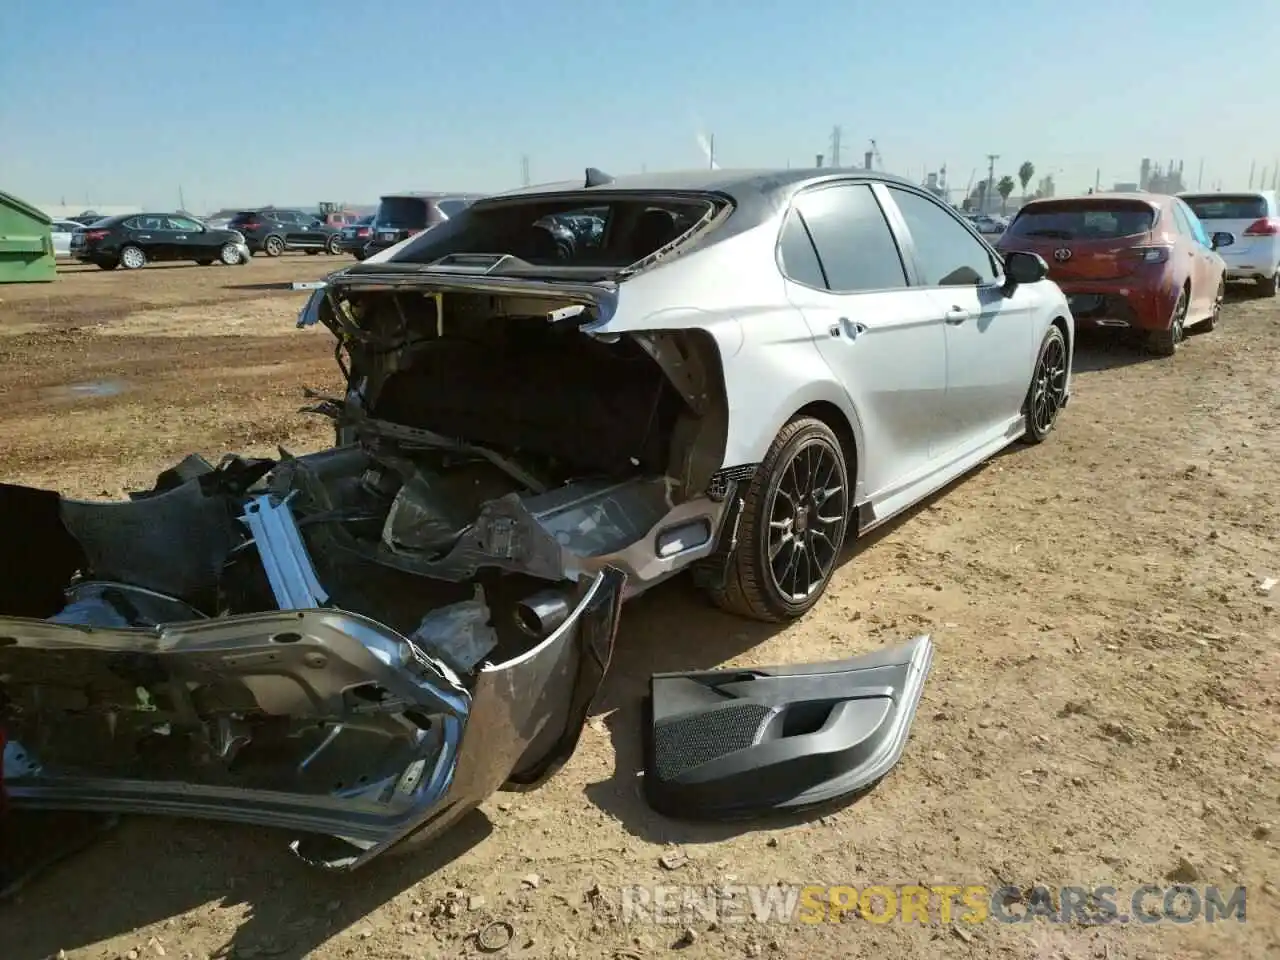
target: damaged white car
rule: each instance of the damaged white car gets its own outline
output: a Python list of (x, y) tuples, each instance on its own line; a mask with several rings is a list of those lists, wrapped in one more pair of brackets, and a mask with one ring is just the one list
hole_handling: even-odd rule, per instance
[[(6, 736), (3, 788), (15, 806), (199, 815), (296, 829), (298, 854), (334, 869), (356, 866), (410, 833), (439, 833), (497, 789), (535, 786), (568, 758), (608, 665), (622, 600), (692, 566), (709, 595), (731, 611), (773, 621), (799, 616), (823, 593), (846, 539), (885, 520), (1018, 438), (1045, 439), (1068, 397), (1073, 329), (1065, 302), (1037, 256), (999, 256), (952, 212), (915, 186), (881, 175), (841, 171), (705, 172), (615, 180), (591, 169), (584, 183), (489, 197), (433, 230), (334, 275), (309, 300), (298, 325), (330, 328), (347, 391), (312, 408), (336, 421), (332, 449), (273, 461), (189, 459), (129, 502), (82, 502), (23, 487), (0, 486), (6, 536), (0, 615), (0, 729)], [(600, 225), (570, 238), (546, 225), (576, 218)]]

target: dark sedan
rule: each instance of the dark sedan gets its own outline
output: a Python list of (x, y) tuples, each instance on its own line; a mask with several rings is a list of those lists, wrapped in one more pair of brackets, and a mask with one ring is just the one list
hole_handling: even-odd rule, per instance
[(372, 225), (374, 217), (370, 215), (360, 219), (354, 223), (343, 227), (339, 235), (338, 245), (340, 250), (354, 256), (358, 261), (365, 258), (364, 248), (370, 242), (373, 230)]
[(204, 266), (219, 261), (227, 265), (247, 264), (250, 256), (243, 235), (236, 231), (212, 229), (193, 219), (175, 214), (145, 213), (113, 216), (98, 221), (72, 235), (70, 249), (71, 255), (82, 262), (93, 263), (108, 271), (122, 265), (126, 269), (139, 269), (149, 262), (170, 261), (193, 261)]

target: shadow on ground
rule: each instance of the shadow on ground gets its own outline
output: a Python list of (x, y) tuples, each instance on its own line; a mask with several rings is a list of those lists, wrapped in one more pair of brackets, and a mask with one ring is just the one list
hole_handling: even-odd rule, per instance
[[(278, 832), (162, 818), (134, 818), (81, 855), (65, 861), (24, 888), (20, 896), (0, 907), (0, 955), (7, 960), (40, 960), (154, 924), (166, 924), (162, 935), (171, 954), (182, 956), (183, 929), (176, 917), (212, 902), (216, 909), (248, 911), (216, 956), (256, 957), (302, 960), (335, 935), (472, 849), (489, 835), (493, 827), (484, 815), (475, 811), (443, 835), (420, 845), (410, 839), (362, 868), (355, 883), (351, 874), (325, 874), (300, 862), (287, 849), (288, 836)], [(145, 942), (124, 947), (149, 956)]]

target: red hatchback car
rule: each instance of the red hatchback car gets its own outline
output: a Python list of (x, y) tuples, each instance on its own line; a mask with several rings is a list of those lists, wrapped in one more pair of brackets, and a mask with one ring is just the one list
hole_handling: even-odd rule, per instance
[(1002, 252), (1023, 251), (1039, 254), (1049, 264), (1049, 278), (1056, 282), (1067, 296), (1077, 327), (1117, 327), (1141, 334), (1154, 354), (1173, 355), (1187, 328), (1200, 323), (1210, 330), (1217, 325), (1225, 289), (1225, 263), (1216, 250), (1234, 241), (1228, 233), (1208, 234), (1192, 210), (1177, 197), (1137, 192), (1133, 194), (1102, 194), (1032, 201), (1022, 208), (996, 245)]

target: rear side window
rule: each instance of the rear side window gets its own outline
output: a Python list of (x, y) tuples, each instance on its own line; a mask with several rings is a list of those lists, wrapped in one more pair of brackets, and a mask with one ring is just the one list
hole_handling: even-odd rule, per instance
[(849, 184), (815, 190), (801, 194), (795, 203), (816, 249), (828, 287), (834, 292), (855, 292), (902, 288), (908, 284), (899, 250), (882, 211), (870, 187), (862, 184)]
[(1254, 220), (1269, 216), (1266, 200), (1263, 196), (1212, 194), (1211, 195), (1189, 196), (1181, 198), (1201, 220)]
[(375, 222), (380, 226), (399, 229), (424, 229), (429, 224), (428, 203), (421, 198), (407, 197), (385, 197), (380, 201)]
[(798, 211), (793, 210), (788, 216), (779, 239), (779, 254), (784, 275), (796, 282), (815, 288), (827, 288), (826, 279), (808, 231)]
[(998, 275), (992, 254), (960, 221), (937, 203), (921, 195), (896, 188), (888, 188), (902, 215), (912, 238), (923, 284), (927, 286), (966, 286), (993, 283)]
[(1134, 236), (1146, 233), (1152, 228), (1155, 219), (1154, 210), (1146, 203), (1122, 201), (1092, 201), (1085, 200), (1051, 203), (1037, 203), (1023, 209), (1008, 229), (1007, 235), (1017, 237), (1068, 240), (1103, 240)]

